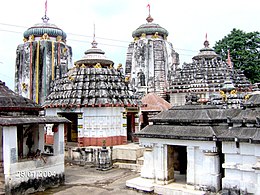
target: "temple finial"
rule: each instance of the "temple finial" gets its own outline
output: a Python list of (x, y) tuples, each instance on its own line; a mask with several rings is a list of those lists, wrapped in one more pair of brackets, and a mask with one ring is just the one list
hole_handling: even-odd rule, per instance
[(150, 14), (150, 4), (147, 5), (149, 13), (149, 14), (147, 18), (146, 19), (148, 23), (152, 22), (153, 20), (153, 19)]
[(205, 36), (204, 46), (207, 48), (209, 47), (209, 41), (207, 39), (207, 32)]
[(46, 23), (48, 22), (49, 18), (47, 16), (47, 0), (45, 2), (45, 14), (42, 18), (43, 22)]
[(149, 15), (150, 17), (150, 4), (148, 4), (147, 7), (148, 7)]
[(93, 38), (93, 42), (90, 44), (92, 44), (92, 48), (97, 48), (97, 43), (95, 39), (95, 24), (94, 22), (94, 27)]

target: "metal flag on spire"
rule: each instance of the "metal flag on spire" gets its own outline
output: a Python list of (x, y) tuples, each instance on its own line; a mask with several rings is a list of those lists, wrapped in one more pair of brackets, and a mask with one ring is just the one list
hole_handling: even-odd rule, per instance
[(149, 17), (150, 15), (150, 4), (148, 3), (147, 5), (149, 13)]
[(49, 18), (47, 16), (47, 0), (45, 0), (45, 14), (42, 18), (43, 22), (46, 23), (48, 22)]
[(150, 4), (147, 5), (149, 12), (149, 14), (147, 18), (146, 19), (148, 23), (150, 23), (154, 20), (153, 19), (150, 14)]
[(95, 23), (93, 24), (94, 26), (93, 39), (92, 43), (90, 44), (92, 44), (92, 48), (97, 48), (97, 43), (95, 39)]
[(45, 16), (47, 16), (47, 0), (45, 2)]

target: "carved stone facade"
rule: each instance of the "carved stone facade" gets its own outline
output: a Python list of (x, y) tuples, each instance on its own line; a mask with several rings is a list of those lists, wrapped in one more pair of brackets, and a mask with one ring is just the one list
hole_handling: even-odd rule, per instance
[(33, 100), (39, 104), (43, 104), (47, 95), (49, 94), (50, 90), (50, 84), (52, 80), (62, 77), (63, 74), (67, 73), (69, 67), (72, 63), (72, 51), (71, 47), (66, 44), (66, 33), (56, 26), (47, 22), (47, 20), (43, 20), (43, 23), (36, 24), (24, 32), (24, 43), (19, 45), (18, 46), (16, 52), (15, 79), (15, 92), (23, 96)]
[(137, 94), (142, 96), (150, 92), (153, 92), (162, 97), (166, 99), (166, 91), (168, 90), (169, 86), (170, 75), (174, 72), (179, 64), (179, 55), (175, 51), (171, 43), (167, 41), (168, 31), (157, 24), (153, 23), (153, 18), (149, 15), (147, 19), (147, 23), (142, 25), (133, 32), (132, 34), (134, 41), (130, 43), (127, 52), (125, 72), (126, 76), (129, 77), (130, 82)]

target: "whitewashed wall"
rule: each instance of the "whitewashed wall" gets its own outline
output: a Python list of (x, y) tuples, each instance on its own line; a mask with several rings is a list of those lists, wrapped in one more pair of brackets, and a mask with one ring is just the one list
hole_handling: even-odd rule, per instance
[[(83, 117), (78, 119), (78, 137), (99, 137), (122, 136), (127, 136), (127, 134), (126, 125), (122, 125), (126, 123), (126, 119), (123, 118), (123, 113), (126, 109), (123, 107), (86, 107), (84, 108), (78, 108), (71, 113), (82, 113)], [(46, 115), (49, 116), (55, 116), (59, 113), (65, 112), (60, 109), (56, 108), (49, 108), (47, 109), (46, 110)], [(138, 119), (137, 121), (137, 125), (138, 123)]]
[(100, 137), (121, 136), (126, 136), (126, 127), (123, 127), (123, 124), (126, 123), (126, 119), (123, 119), (123, 115), (124, 109), (123, 107), (98, 107), (90, 108), (88, 107), (84, 109), (83, 120), (84, 120), (83, 135), (85, 137)]
[(254, 168), (258, 166), (257, 163), (260, 159), (260, 146), (255, 144), (245, 143), (239, 143), (239, 147), (237, 147), (235, 142), (222, 142), (223, 152), (225, 155), (225, 162), (222, 167), (225, 168), (225, 176), (222, 180), (222, 184), (223, 188), (229, 188), (240, 189), (249, 193), (260, 194), (260, 188), (259, 171)]

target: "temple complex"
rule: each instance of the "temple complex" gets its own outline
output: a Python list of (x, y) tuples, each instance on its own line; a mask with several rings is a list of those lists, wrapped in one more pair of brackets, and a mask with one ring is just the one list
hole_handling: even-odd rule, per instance
[[(39, 114), (42, 109), (40, 105), (27, 98), (20, 96), (9, 89), (4, 82), (0, 81), (0, 162), (0, 178), (1, 182), (0, 187), (0, 192), (4, 191), (6, 195), (13, 194), (27, 194), (43, 190), (47, 188), (63, 184), (65, 179), (64, 174), (64, 123), (70, 123), (66, 118), (51, 116), (43, 116)], [(44, 149), (45, 145), (44, 140), (44, 132), (47, 125), (51, 125), (54, 133), (53, 151), (52, 154), (45, 154)]]
[(259, 151), (260, 145), (259, 122), (260, 94), (255, 94), (250, 97), (244, 105), (244, 109), (228, 109), (220, 108), (215, 105), (202, 105), (195, 101), (182, 106), (175, 106), (168, 110), (161, 112), (150, 120), (152, 123), (136, 134), (139, 137), (140, 145), (145, 147), (144, 158), (144, 163), (142, 168), (140, 177), (129, 180), (125, 183), (128, 187), (151, 192), (158, 194), (206, 194), (210, 193), (227, 194), (260, 194), (259, 172), (260, 168), (260, 156)]
[(67, 73), (69, 67), (72, 66), (72, 51), (71, 47), (66, 44), (66, 33), (55, 25), (48, 22), (49, 18), (47, 17), (45, 12), (45, 16), (42, 18), (43, 22), (36, 24), (25, 31), (24, 34), (23, 44), (18, 45), (16, 53), (15, 80), (15, 92), (23, 96), (33, 100), (38, 103), (42, 105), (50, 91), (50, 82), (57, 78), (61, 78), (63, 74)]
[(179, 64), (179, 55), (175, 51), (171, 43), (167, 41), (168, 31), (164, 28), (159, 25), (160, 24), (153, 23), (153, 19), (150, 14), (150, 9), (149, 11), (149, 15), (147, 18), (147, 23), (143, 24), (136, 29), (132, 34), (134, 41), (129, 44), (127, 53), (125, 71), (126, 76), (129, 78), (131, 84), (135, 90), (136, 93), (142, 96), (150, 92), (155, 93), (161, 97), (166, 98), (166, 92), (169, 88), (170, 76), (173, 72), (174, 73)]
[(106, 59), (105, 52), (98, 48), (94, 37), (92, 44), (92, 48), (88, 49), (82, 59), (76, 61), (74, 67), (65, 74), (53, 81), (52, 80), (50, 93), (44, 104), (47, 116), (52, 115), (61, 115), (72, 121), (72, 125), (67, 128), (66, 135), (67, 142), (73, 142), (80, 146), (101, 146), (105, 144), (109, 146), (124, 144), (128, 141), (134, 141), (133, 133), (138, 130), (138, 117), (139, 107), (141, 103), (129, 88), (124, 76), (121, 63), (115, 69), (113, 60)]
[[(172, 81), (170, 84), (170, 101), (172, 105), (183, 105), (187, 102), (186, 97), (192, 94), (198, 97), (200, 102), (205, 104), (211, 101), (218, 105), (228, 104), (230, 108), (231, 107), (239, 107), (238, 105), (240, 104), (245, 96), (251, 89), (250, 87), (251, 85), (249, 81), (242, 72), (241, 70), (235, 69), (233, 68), (232, 63), (229, 58), (228, 62), (223, 61), (220, 57), (213, 49), (209, 47), (209, 41), (206, 39), (204, 43), (204, 48), (201, 49), (198, 55), (194, 56), (192, 59), (192, 63), (184, 63), (181, 69), (177, 69), (176, 74), (172, 76)], [(228, 89), (224, 89), (224, 92), (222, 88), (231, 87), (229, 92), (233, 93), (226, 93)]]

